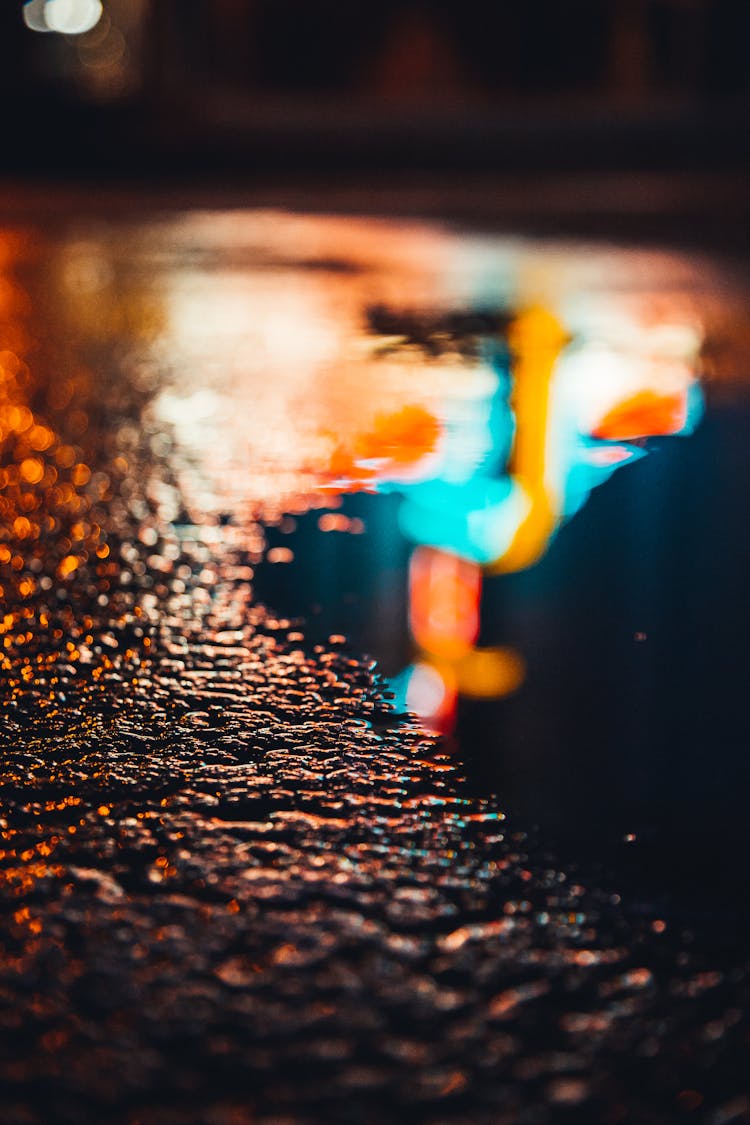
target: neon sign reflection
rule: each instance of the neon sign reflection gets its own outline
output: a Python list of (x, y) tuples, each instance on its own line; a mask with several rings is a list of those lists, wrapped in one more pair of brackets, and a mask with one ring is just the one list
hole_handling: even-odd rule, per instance
[(654, 337), (645, 363), (625, 350), (573, 348), (561, 323), (550, 312), (534, 308), (511, 322), (507, 348), (494, 356), (495, 385), (482, 411), (467, 415), (462, 426), (487, 428), (486, 456), (471, 466), (455, 451), (483, 445), (466, 434), (445, 434), (441, 460), (420, 478), (380, 483), (381, 489), (397, 488), (404, 496), (400, 522), (406, 535), (419, 545), (411, 559), (409, 594), (411, 632), (420, 656), (393, 684), (400, 707), (414, 711), (437, 730), (449, 730), (454, 722), (458, 695), (499, 698), (516, 690), (524, 680), (524, 659), (508, 648), (476, 648), (483, 573), (515, 572), (532, 565), (543, 555), (559, 527), (582, 507), (593, 488), (605, 481), (614, 471), (644, 455), (644, 438), (691, 433), (702, 413), (702, 395), (695, 374), (694, 337), (687, 332)]
[[(180, 503), (172, 486), (153, 489), (164, 522), (185, 520), (203, 533), (229, 513), (254, 567), (264, 559), (264, 528), (314, 510), (335, 509), (320, 517), (320, 531), (345, 530), (356, 523), (336, 511), (343, 494), (361, 490), (398, 495), (400, 528), (413, 547), (409, 578), (409, 624), (416, 660), (396, 681), (398, 700), (441, 729), (448, 729), (459, 694), (500, 698), (518, 689), (525, 677), (524, 658), (509, 648), (479, 646), (482, 593), (486, 575), (514, 573), (535, 564), (597, 485), (646, 454), (649, 438), (690, 433), (700, 418), (702, 403), (696, 368), (704, 331), (727, 314), (709, 264), (666, 253), (532, 242), (452, 230), (439, 224), (252, 211), (190, 214), (128, 228), (77, 232), (50, 252), (49, 285), (67, 337), (80, 341), (83, 352), (124, 354), (150, 398), (144, 422), (173, 450)], [(288, 547), (276, 547), (273, 562), (293, 557)]]

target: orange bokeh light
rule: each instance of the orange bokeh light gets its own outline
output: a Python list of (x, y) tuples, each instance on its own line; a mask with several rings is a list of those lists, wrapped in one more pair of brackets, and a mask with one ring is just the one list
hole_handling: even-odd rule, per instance
[(479, 635), (479, 612), (482, 577), (481, 569), (478, 565), (446, 552), (421, 546), (414, 551), (410, 565), (410, 628), (416, 643), (426, 652), (447, 660), (457, 659), (471, 648)]
[(603, 417), (592, 432), (592, 436), (604, 440), (624, 440), (644, 437), (677, 434), (685, 427), (687, 416), (687, 405), (685, 392), (679, 391), (664, 393), (651, 389), (643, 389), (620, 401)]

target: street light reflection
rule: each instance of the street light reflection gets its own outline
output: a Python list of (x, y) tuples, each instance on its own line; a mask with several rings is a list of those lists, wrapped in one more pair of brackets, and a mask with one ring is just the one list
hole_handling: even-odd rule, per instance
[[(526, 673), (526, 656), (483, 627), (485, 583), (535, 565), (597, 486), (647, 454), (650, 438), (690, 434), (702, 415), (700, 356), (718, 291), (703, 267), (666, 254), (570, 247), (464, 235), (439, 226), (258, 212), (231, 216), (205, 214), (127, 228), (84, 228), (50, 246), (43, 288), (30, 296), (14, 277), (13, 262), (22, 252), (7, 235), (0, 298), (2, 317), (3, 535), (8, 554), (5, 582), (73, 581), (85, 564), (111, 567), (95, 504), (112, 486), (92, 466), (95, 417), (102, 378), (117, 409), (140, 411), (139, 424), (158, 467), (142, 498), (123, 500), (144, 519), (143, 542), (150, 542), (156, 521), (208, 529), (230, 526), (247, 539), (249, 572), (264, 558), (264, 528), (292, 529), (296, 519), (313, 510), (318, 532), (367, 532), (361, 515), (348, 512), (344, 498), (357, 492), (398, 499), (398, 528), (412, 548), (408, 572), (408, 626), (414, 662), (393, 680), (397, 706), (415, 711), (435, 729), (449, 730), (459, 697), (498, 698), (519, 691)], [(46, 387), (34, 346), (36, 302), (47, 310), (77, 354)], [(65, 547), (51, 578), (42, 557), (51, 535)], [(275, 561), (300, 560), (298, 545), (274, 544)], [(363, 535), (374, 554), (386, 548), (375, 536)]]

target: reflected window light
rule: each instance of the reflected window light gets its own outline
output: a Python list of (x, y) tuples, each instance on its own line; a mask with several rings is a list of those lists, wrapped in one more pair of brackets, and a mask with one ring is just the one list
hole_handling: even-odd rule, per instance
[(23, 14), (24, 22), (29, 29), (39, 32), (53, 32), (69, 35), (81, 35), (93, 29), (102, 17), (103, 11), (101, 0), (30, 0), (24, 5)]

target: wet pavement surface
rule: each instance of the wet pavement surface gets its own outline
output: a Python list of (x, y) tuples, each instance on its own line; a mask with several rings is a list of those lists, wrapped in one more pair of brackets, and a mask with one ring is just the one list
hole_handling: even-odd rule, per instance
[[(0, 1067), (4, 1121), (19, 1125), (53, 1122), (374, 1122), (399, 1121), (491, 1123), (703, 1121), (718, 1125), (750, 1120), (747, 1068), (749, 967), (741, 922), (688, 924), (630, 896), (588, 856), (562, 860), (546, 838), (507, 812), (501, 794), (480, 796), (447, 744), (398, 711), (379, 667), (338, 635), (316, 645), (300, 623), (259, 604), (251, 579), (266, 550), (262, 519), (277, 520), (258, 480), (239, 489), (254, 505), (241, 507), (234, 476), (207, 518), (204, 471), (154, 406), (152, 308), (117, 295), (115, 328), (72, 352), (39, 270), (39, 234), (27, 241), (6, 284), (3, 363), (2, 620)], [(101, 268), (88, 257), (76, 276), (93, 285)]]

